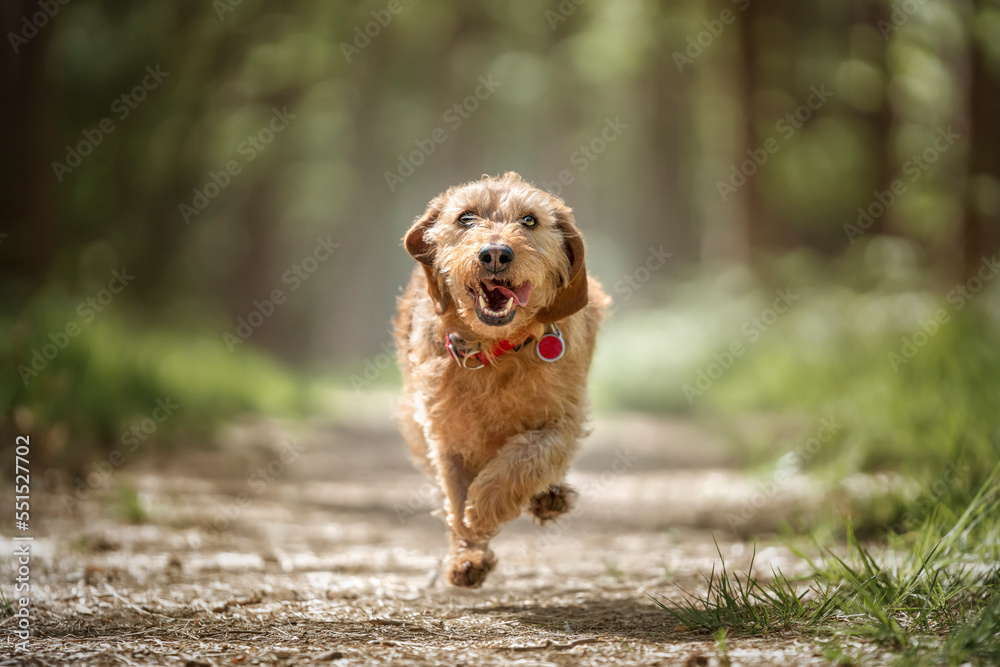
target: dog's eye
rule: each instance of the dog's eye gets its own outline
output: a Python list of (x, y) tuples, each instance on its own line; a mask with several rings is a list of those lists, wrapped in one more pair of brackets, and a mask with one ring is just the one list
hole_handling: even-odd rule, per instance
[(476, 218), (475, 214), (467, 211), (461, 214), (458, 218), (458, 223), (463, 226), (469, 227), (475, 222)]
[(534, 215), (529, 214), (522, 217), (521, 221), (523, 225), (529, 228), (533, 228), (537, 226), (538, 222)]

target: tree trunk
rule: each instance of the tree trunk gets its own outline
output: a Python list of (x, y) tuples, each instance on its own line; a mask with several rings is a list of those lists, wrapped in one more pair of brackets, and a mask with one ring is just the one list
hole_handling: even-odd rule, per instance
[(49, 167), (50, 132), (48, 82), (45, 66), (48, 43), (54, 27), (50, 21), (15, 52), (6, 36), (10, 33), (21, 36), (24, 25), (22, 19), (37, 12), (37, 3), (23, 0), (4, 4), (0, 12), (0, 34), (5, 36), (0, 58), (0, 86), (4, 99), (0, 109), (0, 125), (3, 129), (4, 160), (0, 161), (0, 177), (4, 186), (0, 190), (0, 235), (0, 266), (0, 274), (13, 284), (14, 295), (18, 300), (42, 283), (59, 243), (49, 196), (55, 176)]
[(971, 62), (969, 90), (969, 133), (968, 140), (970, 160), (969, 176), (967, 180), (965, 208), (961, 236), (962, 270), (963, 278), (969, 278), (977, 272), (984, 255), (992, 254), (997, 249), (997, 237), (1000, 230), (1000, 215), (995, 204), (990, 208), (984, 205), (982, 194), (985, 183), (992, 181), (993, 187), (1000, 187), (1000, 136), (995, 125), (1000, 116), (1000, 88), (989, 70), (982, 44), (974, 43), (971, 49)]

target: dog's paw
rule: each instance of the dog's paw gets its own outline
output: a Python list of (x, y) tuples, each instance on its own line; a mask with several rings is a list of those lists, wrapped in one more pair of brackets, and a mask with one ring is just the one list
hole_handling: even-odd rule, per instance
[(464, 525), (471, 535), (478, 541), (487, 541), (498, 533), (501, 525), (517, 518), (521, 512), (521, 506), (505, 500), (503, 495), (498, 493), (480, 492), (475, 499), (470, 498), (464, 514)]
[(543, 524), (560, 516), (571, 510), (578, 494), (571, 486), (564, 485), (550, 485), (548, 490), (531, 498), (529, 510), (539, 522)]
[(450, 557), (448, 563), (448, 579), (451, 584), (458, 587), (473, 588), (480, 587), (491, 570), (496, 566), (497, 559), (490, 549), (480, 550), (462, 549)]

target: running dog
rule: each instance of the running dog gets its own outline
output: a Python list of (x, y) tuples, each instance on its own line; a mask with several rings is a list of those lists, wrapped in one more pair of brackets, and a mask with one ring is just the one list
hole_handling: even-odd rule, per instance
[(444, 513), (450, 536), (450, 550), (445, 566), (450, 584), (463, 587), (479, 587), (497, 561), (488, 544), (502, 526), (526, 510), (543, 523), (569, 511), (576, 494), (563, 480), (586, 429), (588, 408), (586, 384), (597, 332), (610, 300), (598, 282), (586, 274), (584, 241), (564, 201), (525, 182), (514, 171), (452, 187), (432, 200), (402, 239), (406, 250), (418, 262), (399, 304), (394, 333), (405, 385), (400, 424), (417, 465), (437, 481), (445, 499)]

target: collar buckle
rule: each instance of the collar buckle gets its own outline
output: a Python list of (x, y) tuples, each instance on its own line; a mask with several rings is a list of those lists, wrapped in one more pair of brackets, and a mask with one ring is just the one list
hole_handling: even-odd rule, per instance
[(463, 342), (455, 333), (447, 334), (446, 341), (446, 348), (453, 359), (463, 368), (471, 370), (478, 370), (483, 368), (487, 365), (485, 361), (478, 350), (474, 351), (464, 347)]

